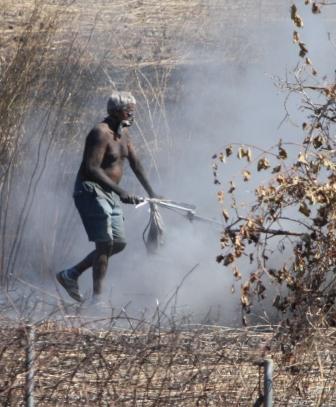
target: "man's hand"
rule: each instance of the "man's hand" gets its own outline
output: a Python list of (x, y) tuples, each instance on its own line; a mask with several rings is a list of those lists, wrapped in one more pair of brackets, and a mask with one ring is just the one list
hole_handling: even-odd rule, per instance
[(125, 203), (126, 204), (132, 204), (136, 205), (142, 202), (143, 202), (143, 198), (135, 195), (129, 194), (127, 192), (120, 194), (120, 198), (121, 202)]

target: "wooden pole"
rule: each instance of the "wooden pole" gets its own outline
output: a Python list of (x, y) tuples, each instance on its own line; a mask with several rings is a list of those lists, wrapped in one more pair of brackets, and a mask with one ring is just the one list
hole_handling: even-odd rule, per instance
[(34, 325), (27, 325), (27, 336), (26, 359), (26, 368), (27, 366), (25, 397), (26, 401), (25, 406), (28, 407), (34, 407), (34, 396), (35, 374), (35, 348), (34, 344), (35, 340), (35, 329)]
[(265, 359), (264, 362), (264, 407), (272, 407), (273, 403), (273, 360), (271, 359)]

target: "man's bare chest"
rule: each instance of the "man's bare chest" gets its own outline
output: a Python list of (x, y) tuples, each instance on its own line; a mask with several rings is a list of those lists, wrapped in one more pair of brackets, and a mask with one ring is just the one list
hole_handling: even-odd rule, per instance
[(104, 156), (104, 161), (108, 161), (108, 162), (112, 163), (116, 161), (123, 160), (128, 157), (128, 152), (127, 141), (122, 137), (120, 138), (113, 135), (111, 135), (107, 144)]

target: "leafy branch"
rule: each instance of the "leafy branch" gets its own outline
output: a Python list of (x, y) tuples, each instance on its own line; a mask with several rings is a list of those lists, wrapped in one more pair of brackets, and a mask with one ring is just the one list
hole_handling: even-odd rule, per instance
[[(241, 280), (241, 302), (244, 323), (254, 302), (264, 300), (269, 292), (273, 297), (273, 308), (283, 316), (283, 326), (298, 339), (308, 326), (323, 327), (336, 324), (336, 280), (335, 276), (336, 264), (336, 140), (334, 135), (336, 116), (336, 86), (333, 82), (326, 84), (325, 78), (320, 78), (310, 59), (308, 46), (302, 41), (299, 32), (305, 25), (295, 4), (290, 8), (290, 17), (295, 27), (293, 42), (298, 48), (300, 62), (294, 71), (293, 82), (279, 80), (279, 86), (289, 94), (298, 96), (301, 101), (301, 110), (307, 114), (302, 126), (303, 135), (301, 144), (281, 141), (268, 149), (252, 145), (228, 144), (218, 153), (213, 156), (213, 170), (214, 182), (218, 187), (217, 197), (222, 209), (224, 221), (229, 224), (223, 228), (220, 239), (221, 251), (216, 260), (225, 267), (229, 267), (237, 281)], [(228, 189), (220, 178), (220, 168), (230, 161), (235, 161), (240, 170), (228, 183)], [(312, 13), (319, 14), (324, 6), (333, 3), (304, 1), (306, 6), (310, 5)], [(253, 194), (249, 193), (252, 202), (246, 202), (245, 183), (251, 184)], [(267, 174), (266, 181), (257, 174), (262, 172)]]

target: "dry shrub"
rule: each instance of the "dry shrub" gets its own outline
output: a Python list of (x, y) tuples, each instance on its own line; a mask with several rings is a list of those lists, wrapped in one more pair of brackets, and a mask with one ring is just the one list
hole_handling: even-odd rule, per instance
[[(241, 282), (240, 293), (244, 324), (253, 304), (274, 295), (270, 305), (277, 313), (276, 318), (282, 321), (286, 353), (296, 345), (309, 345), (316, 335), (320, 339), (320, 330), (336, 324), (336, 277), (335, 237), (336, 229), (336, 198), (335, 125), (335, 83), (327, 85), (314, 68), (311, 60), (307, 57), (308, 47), (301, 41), (299, 33), (294, 30), (293, 39), (301, 59), (293, 76), (293, 83), (280, 81), (281, 88), (293, 95), (299, 96), (302, 110), (308, 115), (302, 126), (304, 138), (300, 144), (279, 140), (278, 144), (268, 149), (251, 146), (228, 145), (214, 157), (213, 165), (215, 184), (221, 185), (219, 168), (224, 163), (237, 157), (242, 163), (241, 173), (226, 186), (219, 186), (218, 198), (223, 207), (223, 216), (227, 225), (221, 236), (222, 253), (216, 258), (218, 262), (231, 269), (236, 280)], [(251, 202), (243, 204), (239, 193), (240, 185), (253, 182), (256, 177), (254, 192)], [(303, 23), (294, 5), (291, 10), (291, 18), (297, 27), (302, 27)], [(260, 172), (270, 173), (266, 182), (261, 180)], [(252, 270), (247, 276), (243, 269)]]

